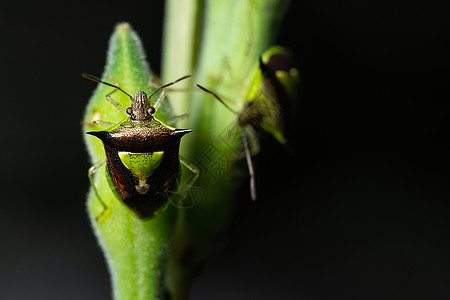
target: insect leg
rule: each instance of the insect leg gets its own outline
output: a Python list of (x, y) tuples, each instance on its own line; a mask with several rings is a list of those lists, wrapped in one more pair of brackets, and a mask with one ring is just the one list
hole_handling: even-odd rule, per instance
[(174, 196), (171, 200), (172, 203), (178, 207), (186, 208), (194, 205), (199, 200), (194, 198), (196, 194), (192, 194), (189, 203), (185, 200), (187, 192), (194, 187), (193, 183), (194, 184), (198, 178), (200, 173), (199, 169), (194, 165), (188, 162), (181, 157), (180, 158), (180, 163), (184, 165), (188, 170), (192, 172), (192, 175), (179, 185), (178, 189)]
[(93, 127), (94, 126), (98, 126), (97, 125), (101, 127), (106, 128), (114, 126), (116, 123), (100, 120), (96, 120), (92, 122)]
[(85, 126), (96, 127), (98, 126), (102, 128), (107, 128), (111, 127), (116, 124), (116, 123), (100, 120), (93, 120), (92, 122), (88, 122), (82, 121), (80, 123)]
[(103, 158), (103, 159), (94, 164), (93, 166), (89, 168), (88, 173), (88, 177), (91, 185), (97, 197), (103, 208), (102, 212), (96, 217), (96, 221), (98, 221), (103, 214), (104, 214), (107, 209), (107, 207), (100, 196), (93, 180), (92, 174), (93, 175), (104, 163), (105, 165), (106, 158)]
[(247, 133), (245, 128), (242, 128), (242, 135), (245, 151), (246, 158), (249, 171), (250, 181), (250, 188), (251, 198), (254, 202), (256, 199), (256, 192), (255, 175), (252, 161), (249, 147), (248, 142)]
[(185, 160), (183, 159), (185, 158), (180, 157), (180, 162), (189, 170), (193, 173), (193, 176), (192, 176), (186, 180), (187, 181), (183, 184), (190, 186), (195, 183), (195, 182), (198, 178), (200, 173), (199, 169), (193, 164), (190, 163)]
[(166, 94), (165, 90), (162, 90), (157, 99), (155, 102), (154, 107), (156, 111), (157, 111), (160, 106), (162, 102), (165, 98)]
[(126, 110), (122, 105), (111, 97), (112, 94), (118, 90), (116, 89), (114, 89), (114, 90), (107, 94), (106, 97), (107, 101), (109, 102), (116, 108), (124, 114), (127, 115)]
[(173, 124), (177, 122), (188, 118), (189, 116), (190, 115), (186, 113), (181, 115), (180, 115), (172, 117), (172, 118), (164, 122), (164, 123), (168, 125)]

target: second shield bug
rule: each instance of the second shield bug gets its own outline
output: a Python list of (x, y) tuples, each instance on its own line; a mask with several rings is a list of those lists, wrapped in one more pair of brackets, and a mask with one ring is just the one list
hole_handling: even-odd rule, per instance
[(296, 92), (296, 86), (299, 80), (297, 70), (291, 66), (291, 60), (289, 52), (284, 47), (274, 46), (266, 51), (260, 59), (258, 70), (249, 89), (250, 93), (247, 96), (241, 108), (237, 110), (228, 105), (223, 99), (213, 92), (198, 84), (196, 85), (204, 91), (212, 95), (229, 110), (237, 115), (236, 124), (242, 131), (242, 139), (250, 177), (250, 188), (252, 201), (256, 199), (255, 174), (251, 158), (249, 141), (247, 128), (251, 127), (256, 130), (261, 129), (270, 134), (278, 141), (283, 144), (287, 144), (289, 126), (287, 125), (289, 120), (290, 111), (295, 104)]

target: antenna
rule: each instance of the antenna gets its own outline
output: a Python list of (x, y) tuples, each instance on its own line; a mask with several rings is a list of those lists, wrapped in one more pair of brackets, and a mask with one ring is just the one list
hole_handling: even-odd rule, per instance
[(213, 92), (207, 89), (199, 84), (197, 84), (198, 87), (205, 92), (211, 94), (213, 96), (227, 108), (228, 110), (237, 115), (239, 115), (239, 113), (235, 110), (233, 109), (228, 105), (217, 95)]
[(85, 79), (93, 80), (91, 81), (102, 83), (109, 86), (117, 89), (121, 91), (125, 94), (132, 100), (133, 100), (133, 97), (129, 94), (119, 87), (110, 83), (103, 81), (97, 77), (86, 73), (82, 73), (82, 77), (87, 78)]
[(155, 94), (161, 90), (178, 82), (187, 78), (191, 77), (191, 75), (187, 75), (185, 76), (180, 78), (172, 82), (166, 84), (160, 87), (156, 90), (148, 97), (149, 99)]

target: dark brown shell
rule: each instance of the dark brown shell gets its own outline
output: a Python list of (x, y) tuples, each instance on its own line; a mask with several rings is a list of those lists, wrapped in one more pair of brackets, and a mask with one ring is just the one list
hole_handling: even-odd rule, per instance
[[(149, 120), (136, 122), (129, 120), (125, 121), (117, 127), (109, 131), (97, 131), (88, 133), (102, 140), (105, 150), (107, 167), (110, 179), (119, 197), (138, 217), (143, 219), (153, 217), (156, 212), (166, 204), (171, 192), (175, 189), (180, 170), (179, 157), (179, 146), (181, 138), (193, 130), (187, 129), (173, 129), (153, 118)], [(158, 151), (164, 151), (164, 155), (161, 163), (147, 179), (150, 188), (146, 194), (139, 194), (136, 189), (138, 181), (124, 165), (119, 157), (118, 153), (123, 151), (137, 153), (146, 153)]]

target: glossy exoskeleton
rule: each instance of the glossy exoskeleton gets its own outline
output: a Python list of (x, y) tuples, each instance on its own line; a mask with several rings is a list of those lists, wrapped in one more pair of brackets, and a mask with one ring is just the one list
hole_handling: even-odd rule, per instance
[[(180, 174), (179, 146), (181, 138), (186, 134), (192, 131), (191, 129), (175, 129), (158, 120), (154, 115), (158, 107), (151, 106), (150, 101), (151, 96), (166, 87), (190, 76), (187, 76), (161, 87), (148, 97), (146, 93), (142, 91), (136, 92), (133, 97), (117, 86), (105, 82), (91, 75), (83, 74), (87, 78), (114, 87), (128, 95), (131, 100), (131, 106), (125, 110), (129, 117), (107, 130), (86, 132), (87, 134), (97, 137), (103, 142), (106, 156), (106, 175), (109, 183), (115, 195), (132, 211), (141, 219), (151, 218), (167, 204), (168, 198), (176, 187)], [(89, 174), (90, 180), (98, 197), (104, 208), (103, 212), (97, 219), (108, 209), (98, 194), (91, 176), (99, 166), (95, 165), (90, 170)], [(156, 103), (160, 104), (161, 96)], [(115, 101), (108, 97), (109, 102)]]

